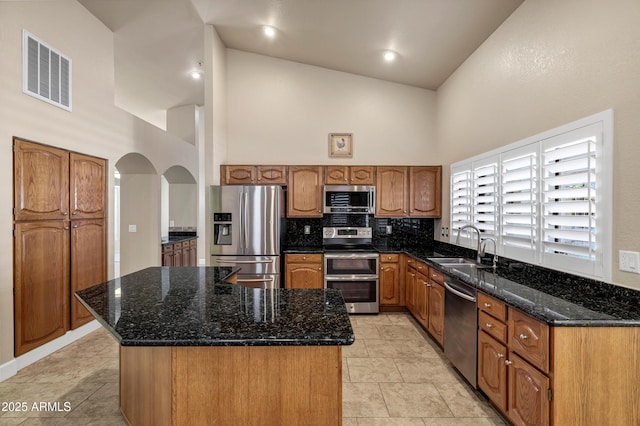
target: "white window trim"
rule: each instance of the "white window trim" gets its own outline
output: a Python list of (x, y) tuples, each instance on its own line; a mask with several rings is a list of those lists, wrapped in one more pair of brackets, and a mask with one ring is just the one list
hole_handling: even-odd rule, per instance
[[(541, 203), (542, 183), (540, 179), (541, 171), (541, 156), (538, 157), (538, 167), (536, 227), (536, 249), (532, 257), (532, 251), (522, 254), (515, 250), (505, 250), (502, 243), (502, 192), (500, 188), (499, 201), (500, 211), (497, 223), (498, 228), (497, 237), (497, 254), (506, 256), (513, 259), (590, 278), (611, 282), (612, 272), (612, 235), (613, 189), (613, 156), (614, 134), (613, 110), (609, 109), (504, 146), (459, 162), (451, 164), (451, 176), (464, 170), (473, 170), (479, 165), (500, 159), (498, 167), (502, 167), (501, 156), (534, 144), (539, 145), (536, 149), (539, 154), (544, 140), (558, 137), (564, 133), (576, 131), (581, 128), (599, 124), (602, 131), (602, 150), (597, 158), (598, 164), (598, 181), (599, 189), (597, 195), (598, 227), (597, 231), (601, 260), (601, 264), (589, 271), (571, 269), (571, 260), (565, 264), (561, 262), (547, 263), (543, 255)], [(455, 244), (457, 233), (456, 229), (462, 224), (456, 223), (450, 217), (450, 243)], [(473, 235), (463, 234), (460, 238), (460, 243), (475, 248), (475, 242), (472, 246)], [(487, 248), (490, 252), (494, 249), (490, 243)], [(502, 188), (502, 177), (498, 186)]]

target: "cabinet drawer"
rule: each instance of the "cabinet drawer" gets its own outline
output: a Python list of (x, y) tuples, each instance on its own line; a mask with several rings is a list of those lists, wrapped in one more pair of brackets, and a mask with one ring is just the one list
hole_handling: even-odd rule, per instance
[(479, 328), (483, 330), (496, 339), (501, 342), (506, 344), (507, 340), (507, 326), (504, 322), (500, 321), (483, 311), (478, 311), (478, 320)]
[(415, 268), (416, 271), (425, 275), (425, 277), (428, 273), (429, 268), (426, 264), (422, 262), (416, 261), (411, 267)]
[(386, 253), (384, 254), (380, 254), (380, 262), (397, 263), (399, 260), (399, 254), (390, 254)]
[(434, 281), (440, 284), (444, 285), (444, 276), (441, 272), (436, 269), (432, 268), (430, 268), (429, 272), (429, 276), (430, 280)]
[(545, 324), (513, 308), (509, 308), (508, 335), (508, 344), (511, 350), (512, 350), (541, 370), (547, 373), (549, 372), (549, 327)]
[(504, 322), (506, 321), (506, 316), (507, 310), (506, 305), (502, 302), (487, 295), (483, 293), (478, 293), (477, 297), (478, 299), (478, 308), (483, 311)]
[(190, 246), (196, 246), (197, 244), (197, 239), (193, 238), (195, 239), (190, 240), (189, 243)]
[(311, 263), (316, 262), (322, 262), (322, 254), (317, 253), (311, 254), (308, 253), (304, 254), (286, 254), (286, 263), (298, 263), (307, 262)]

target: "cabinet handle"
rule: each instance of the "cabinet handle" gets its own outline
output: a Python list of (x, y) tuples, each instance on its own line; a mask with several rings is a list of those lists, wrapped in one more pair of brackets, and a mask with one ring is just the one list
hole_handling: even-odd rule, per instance
[(506, 360), (504, 361), (505, 365), (509, 366), (512, 365), (513, 362), (509, 360)]
[(500, 353), (498, 353), (497, 356), (498, 359), (500, 359), (504, 357), (504, 354)]
[(525, 340), (528, 339), (528, 336), (524, 334), (520, 334), (519, 337), (521, 340)]
[(484, 303), (484, 307), (488, 308), (491, 307), (491, 304), (486, 302)]
[(485, 325), (487, 328), (491, 328), (494, 326), (490, 323), (486, 323)]

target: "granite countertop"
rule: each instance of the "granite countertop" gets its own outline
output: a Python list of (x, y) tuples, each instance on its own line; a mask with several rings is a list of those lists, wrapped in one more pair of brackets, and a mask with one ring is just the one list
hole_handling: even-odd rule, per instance
[[(456, 271), (454, 267), (444, 267), (427, 259), (433, 257), (441, 257), (445, 255), (426, 249), (409, 249), (404, 251), (445, 273), (455, 277), (543, 322), (553, 326), (640, 326), (640, 293), (606, 284), (587, 286), (575, 283), (570, 280), (562, 281), (540, 274), (523, 275), (516, 272), (511, 273), (502, 269), (494, 273), (492, 268), (479, 269), (470, 273)], [(626, 297), (620, 297), (621, 293)]]
[[(539, 268), (534, 270), (520, 270), (500, 267), (495, 274), (491, 267), (468, 274), (456, 271), (452, 268), (442, 266), (430, 261), (431, 257), (469, 257), (453, 251), (442, 251), (429, 247), (408, 248), (385, 244), (374, 246), (381, 253), (405, 253), (469, 284), (481, 291), (516, 308), (541, 321), (553, 326), (640, 326), (640, 292), (604, 283), (596, 282), (567, 274), (555, 273), (546, 273)], [(286, 248), (287, 253), (306, 252), (323, 252), (322, 247), (306, 247)]]
[(237, 269), (224, 267), (151, 267), (77, 292), (76, 297), (117, 339), (123, 346), (281, 346), (348, 345), (354, 343), (354, 335), (344, 301), (339, 290), (327, 289), (253, 289), (223, 282)]
[(161, 238), (161, 243), (162, 245), (167, 244), (172, 244), (178, 242), (194, 239), (198, 238), (197, 235), (169, 235), (171, 236)]

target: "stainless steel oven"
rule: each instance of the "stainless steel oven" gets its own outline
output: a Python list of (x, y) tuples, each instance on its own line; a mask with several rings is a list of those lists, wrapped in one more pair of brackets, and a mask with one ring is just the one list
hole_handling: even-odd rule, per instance
[(344, 297), (348, 313), (379, 313), (379, 254), (371, 248), (371, 228), (325, 228), (323, 241), (325, 246), (324, 263), (324, 284), (325, 288), (339, 289)]

